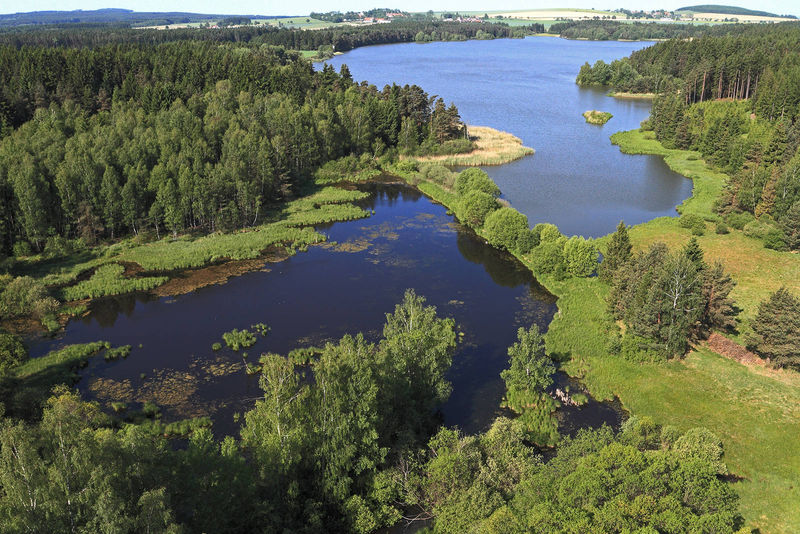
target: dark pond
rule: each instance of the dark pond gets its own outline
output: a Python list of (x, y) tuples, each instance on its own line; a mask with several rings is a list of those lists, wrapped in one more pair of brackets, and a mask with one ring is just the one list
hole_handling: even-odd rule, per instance
[[(337, 68), (346, 62), (355, 80), (365, 79), (379, 87), (392, 83), (419, 85), (432, 95), (438, 95), (457, 105), (467, 124), (490, 126), (513, 133), (536, 150), (535, 155), (504, 166), (486, 168), (511, 204), (529, 217), (530, 223), (547, 222), (557, 224), (563, 233), (597, 237), (612, 232), (621, 218), (628, 224), (637, 224), (659, 216), (676, 214), (674, 208), (691, 194), (691, 182), (669, 169), (660, 157), (623, 155), (608, 139), (614, 131), (635, 129), (649, 114), (650, 102), (607, 97), (602, 89), (580, 89), (574, 82), (580, 65), (600, 59), (611, 62), (651, 43), (570, 41), (551, 37), (530, 37), (522, 40), (471, 41), (456, 43), (399, 44), (361, 48), (336, 57), (329, 62)], [(604, 126), (587, 125), (581, 113), (593, 109), (611, 112), (615, 116)]]
[[(437, 307), (441, 315), (454, 317), (463, 336), (450, 375), (455, 390), (444, 410), (445, 422), (475, 432), (494, 419), (504, 389), (498, 375), (507, 364), (507, 347), (514, 342), (517, 329), (535, 322), (545, 329), (555, 310), (554, 300), (516, 260), (488, 246), (469, 231), (454, 223), (443, 208), (405, 186), (375, 184), (368, 186), (375, 194), (363, 204), (376, 214), (365, 220), (333, 224), (324, 230), (335, 245), (314, 247), (281, 263), (265, 265), (265, 269), (234, 278), (224, 285), (210, 286), (176, 298), (152, 298), (140, 294), (97, 301), (88, 317), (70, 323), (61, 339), (37, 342), (31, 349), (35, 357), (63, 344), (107, 340), (116, 345), (132, 344), (135, 348), (127, 359), (110, 364), (97, 357), (84, 372), (78, 387), (89, 397), (105, 401), (124, 399), (132, 402), (152, 400), (162, 407), (166, 417), (212, 415), (218, 431), (234, 432), (232, 413), (247, 409), (260, 394), (256, 379), (245, 374), (241, 357), (226, 350), (214, 352), (211, 347), (223, 332), (264, 321), (273, 330), (249, 350), (251, 360), (267, 350), (284, 354), (298, 346), (320, 345), (348, 333), (363, 332), (373, 340), (379, 336), (385, 313), (391, 312), (407, 288), (413, 288)], [(617, 421), (617, 414), (598, 405), (586, 410), (599, 410), (595, 423)]]

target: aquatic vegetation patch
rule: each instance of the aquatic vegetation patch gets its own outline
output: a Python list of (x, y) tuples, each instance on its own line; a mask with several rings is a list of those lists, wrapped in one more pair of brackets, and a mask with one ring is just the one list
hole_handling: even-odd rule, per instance
[(111, 295), (116, 295), (139, 291), (149, 290), (167, 281), (167, 277), (161, 276), (156, 277), (126, 278), (123, 275), (125, 268), (116, 262), (98, 267), (94, 274), (87, 280), (63, 289), (62, 294), (65, 300), (73, 301), (85, 298), (96, 298)]
[(594, 110), (590, 110), (583, 113), (583, 117), (584, 117), (587, 123), (595, 125), (603, 125), (609, 121), (613, 116), (611, 113)]
[(121, 346), (107, 349), (104, 355), (105, 361), (114, 361), (120, 358), (127, 358), (131, 351), (131, 345), (125, 345)]
[(231, 260), (253, 259), (261, 255), (263, 251), (274, 245), (286, 245), (289, 249), (325, 241), (325, 236), (309, 228), (298, 228), (279, 223), (275, 223), (248, 230), (229, 234), (212, 234), (192, 240), (176, 240), (165, 239), (154, 243), (140, 246), (123, 253), (118, 258), (139, 264), (147, 271), (170, 271), (200, 267), (226, 259)]
[(235, 329), (229, 332), (225, 332), (222, 337), (226, 345), (231, 349), (238, 352), (241, 348), (248, 348), (252, 346), (256, 343), (256, 339), (255, 335), (246, 329), (239, 330)]

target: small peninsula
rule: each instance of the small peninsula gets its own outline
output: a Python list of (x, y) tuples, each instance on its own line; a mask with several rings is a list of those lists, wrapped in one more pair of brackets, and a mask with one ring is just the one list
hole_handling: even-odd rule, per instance
[(419, 162), (434, 162), (444, 165), (473, 166), (490, 166), (508, 163), (534, 153), (534, 149), (524, 146), (521, 139), (507, 132), (503, 132), (486, 126), (467, 126), (468, 135), (475, 147), (472, 151), (458, 154), (415, 157), (414, 159)]

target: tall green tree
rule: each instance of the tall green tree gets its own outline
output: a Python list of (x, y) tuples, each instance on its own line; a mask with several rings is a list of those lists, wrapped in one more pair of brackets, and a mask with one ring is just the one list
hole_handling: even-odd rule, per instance
[(748, 345), (761, 355), (772, 360), (776, 366), (800, 369), (800, 299), (790, 293), (786, 288), (782, 287), (760, 304), (758, 312), (751, 324), (753, 334), (748, 341)]
[(609, 281), (614, 277), (614, 274), (619, 267), (630, 260), (632, 256), (632, 245), (628, 233), (627, 226), (621, 220), (615, 232), (611, 236), (608, 247), (599, 268), (599, 274), (604, 280)]

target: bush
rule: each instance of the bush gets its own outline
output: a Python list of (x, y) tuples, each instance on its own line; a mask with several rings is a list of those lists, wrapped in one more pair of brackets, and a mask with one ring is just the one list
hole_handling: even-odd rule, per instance
[(716, 224), (716, 230), (715, 228), (716, 233), (722, 235), (727, 234), (729, 233), (729, 229), (727, 225), (723, 222), (719, 220)]
[(416, 172), (419, 170), (419, 166), (415, 160), (404, 160), (397, 163), (396, 166), (397, 170), (401, 172), (408, 173)]
[(625, 359), (629, 361), (638, 363), (647, 362), (653, 362), (666, 361), (662, 353), (654, 349), (655, 343), (651, 340), (631, 333), (627, 333), (622, 340), (620, 355)]
[(683, 228), (690, 229), (693, 235), (703, 235), (705, 232), (705, 222), (703, 218), (696, 214), (692, 213), (681, 215), (679, 219), (679, 225)]
[(87, 249), (81, 239), (70, 240), (58, 235), (47, 238), (44, 250), (45, 255), (52, 258), (57, 257), (64, 256)]
[(431, 164), (420, 166), (420, 174), (422, 179), (430, 181), (448, 189), (453, 189), (456, 179), (456, 173), (451, 172), (449, 169), (441, 165)]
[(755, 220), (755, 217), (751, 213), (747, 212), (733, 212), (728, 215), (725, 220), (729, 226), (738, 230), (742, 230), (747, 224)]
[(28, 354), (21, 337), (14, 334), (4, 332), (0, 332), (0, 377), (7, 376), (13, 368), (19, 365), (28, 359)]
[(477, 168), (470, 168), (459, 173), (456, 179), (455, 185), (457, 193), (462, 196), (471, 191), (481, 191), (495, 198), (500, 197), (500, 189), (484, 170)]
[(36, 302), (49, 298), (43, 285), (39, 282), (30, 277), (24, 276), (13, 279), (7, 284), (0, 296), (0, 316), (7, 318), (31, 314)]
[(516, 249), (519, 254), (529, 254), (539, 243), (538, 235), (532, 230), (527, 230), (529, 231), (520, 232), (517, 237)]
[(773, 228), (768, 231), (764, 238), (764, 248), (780, 251), (788, 251), (789, 249), (786, 242), (786, 237), (783, 231), (777, 228)]
[(12, 250), (14, 257), (23, 257), (30, 256), (32, 253), (31, 245), (26, 241), (18, 241), (13, 244)]
[(503, 207), (491, 213), (486, 219), (484, 226), (489, 243), (496, 247), (514, 251), (517, 244), (518, 237), (521, 233), (529, 231), (527, 217), (514, 209), (507, 207)]
[(727, 468), (722, 459), (723, 455), (723, 448), (722, 441), (713, 433), (709, 430), (704, 428), (694, 428), (689, 430), (675, 442), (673, 448), (680, 457), (686, 459), (696, 459), (704, 461), (712, 465), (718, 475), (724, 475), (728, 474)]
[(492, 196), (482, 191), (474, 190), (467, 193), (462, 202), (462, 212), (465, 223), (474, 228), (482, 227), (486, 218), (491, 212), (497, 208), (497, 200)]
[(559, 240), (563, 237), (557, 226), (547, 223), (536, 224), (536, 226), (534, 229), (534, 233), (538, 232), (540, 243), (551, 242)]
[(746, 236), (761, 240), (764, 240), (771, 231), (775, 229), (774, 227), (760, 220), (754, 220), (743, 226), (743, 231)]
[(567, 240), (564, 246), (564, 258), (567, 272), (574, 276), (581, 277), (586, 277), (591, 275), (595, 270), (598, 264), (598, 253), (597, 249), (593, 243), (584, 239), (583, 237), (573, 236)]
[(563, 252), (566, 238), (562, 236), (561, 238), (551, 241), (542, 241), (539, 246), (534, 249), (532, 259), (535, 272), (545, 274), (552, 274), (558, 278), (562, 278), (566, 276), (566, 266)]

